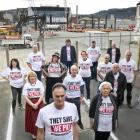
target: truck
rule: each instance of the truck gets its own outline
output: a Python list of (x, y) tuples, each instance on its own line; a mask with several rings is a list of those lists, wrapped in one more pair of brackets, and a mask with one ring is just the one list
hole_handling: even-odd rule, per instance
[(49, 31), (47, 30), (57, 31), (61, 31), (61, 26), (60, 25), (56, 25), (55, 23), (55, 25), (47, 24), (45, 27), (46, 30)]
[(8, 35), (4, 37), (6, 38), (2, 39), (1, 44), (3, 46), (8, 46), (10, 50), (11, 50), (15, 48), (31, 48), (31, 45), (33, 41), (31, 35), (29, 34), (24, 34), (20, 37), (21, 36), (8, 36)]

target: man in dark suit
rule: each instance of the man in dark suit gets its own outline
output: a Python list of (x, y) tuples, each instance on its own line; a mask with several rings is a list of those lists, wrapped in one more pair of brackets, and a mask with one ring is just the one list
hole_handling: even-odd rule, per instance
[(60, 61), (64, 64), (69, 68), (75, 63), (77, 62), (76, 56), (76, 52), (75, 47), (71, 45), (71, 40), (69, 39), (66, 40), (66, 45), (61, 48), (61, 54)]
[(120, 49), (115, 46), (117, 45), (113, 42), (112, 41), (111, 48), (108, 48), (107, 52), (110, 56), (110, 62), (113, 63), (119, 63), (120, 58), (121, 56)]

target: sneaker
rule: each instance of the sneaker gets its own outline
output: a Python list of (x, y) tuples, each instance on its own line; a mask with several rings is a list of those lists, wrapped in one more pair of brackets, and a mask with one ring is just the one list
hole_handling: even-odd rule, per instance
[(90, 106), (90, 99), (87, 99), (87, 105)]
[(18, 106), (18, 109), (22, 110), (26, 109), (22, 106), (22, 104)]
[(36, 136), (35, 135), (31, 135), (33, 139), (36, 139)]
[(78, 121), (78, 124), (81, 129), (84, 129), (83, 123), (80, 121)]

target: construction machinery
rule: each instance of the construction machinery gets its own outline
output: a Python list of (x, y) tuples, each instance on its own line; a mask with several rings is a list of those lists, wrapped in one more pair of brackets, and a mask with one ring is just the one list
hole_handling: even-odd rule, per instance
[(79, 24), (70, 24), (67, 29), (68, 32), (84, 32), (85, 31), (83, 27), (83, 25)]

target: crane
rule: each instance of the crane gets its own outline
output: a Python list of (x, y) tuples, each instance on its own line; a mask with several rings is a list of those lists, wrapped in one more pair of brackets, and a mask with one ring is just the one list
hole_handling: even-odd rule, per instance
[(65, 16), (66, 18), (68, 13), (67, 0), (64, 0), (64, 6), (65, 10), (64, 8), (65, 12)]

